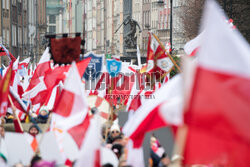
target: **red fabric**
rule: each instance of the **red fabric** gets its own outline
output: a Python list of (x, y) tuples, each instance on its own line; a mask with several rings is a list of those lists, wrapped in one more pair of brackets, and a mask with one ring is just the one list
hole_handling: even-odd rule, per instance
[(128, 109), (128, 111), (132, 111), (131, 110), (135, 111), (141, 106), (141, 102), (140, 95), (142, 91), (142, 90), (138, 93), (139, 94), (132, 98), (134, 99), (132, 100), (130, 105)]
[[(66, 77), (65, 73), (68, 72), (71, 66), (72, 65), (66, 65), (68, 66), (61, 67), (57, 67), (54, 69), (53, 70), (49, 70), (46, 72), (44, 80), (47, 87), (50, 88), (56, 86), (61, 81), (65, 79)], [(76, 64), (79, 72), (80, 76), (83, 76), (84, 73), (86, 68), (87, 68), (88, 64), (91, 59), (92, 58), (88, 58), (81, 61)]]
[(20, 124), (17, 119), (13, 119), (14, 129), (15, 127), (15, 132), (19, 133), (23, 133), (23, 131)]
[(63, 38), (59, 39), (53, 38), (51, 40), (51, 48), (52, 56), (56, 64), (70, 64), (74, 61), (78, 62), (79, 60), (80, 62), (81, 47), (80, 49), (81, 41), (81, 37), (76, 37), (74, 38)]
[[(18, 102), (21, 101), (20, 97), (16, 97), (19, 99), (16, 99), (14, 95), (13, 96), (11, 90), (9, 94), (9, 95), (12, 100), (12, 101), (14, 105), (17, 109), (17, 110), (16, 112), (19, 119), (19, 120), (23, 121), (24, 119), (25, 121), (26, 115), (25, 113), (27, 112), (23, 106)], [(8, 108), (11, 108), (11, 104), (8, 98)]]
[(101, 155), (99, 148), (97, 151), (96, 149), (95, 156), (94, 167), (101, 167), (101, 157), (100, 153)]
[(152, 110), (140, 124), (134, 132), (130, 137), (133, 141), (135, 143), (133, 143), (134, 148), (140, 148), (143, 142), (144, 137), (146, 133), (153, 130), (158, 129), (167, 125), (165, 121), (163, 119), (159, 112), (159, 109), (161, 105), (159, 105), (154, 109)]
[(72, 137), (75, 141), (79, 149), (80, 149), (80, 148), (85, 137), (87, 131), (90, 124), (90, 119), (88, 115), (89, 114), (87, 114), (85, 119), (82, 122), (82, 123), (76, 126), (75, 126), (68, 130), (68, 132)]
[[(0, 47), (0, 56), (7, 56), (8, 55), (2, 47)], [(14, 61), (15, 63), (16, 59), (9, 51), (9, 57), (13, 63)]]
[[(63, 89), (61, 94), (57, 102), (54, 107), (55, 109), (54, 111), (55, 113), (60, 115), (64, 117), (68, 117), (71, 114), (74, 102), (75, 96), (75, 94), (71, 92), (64, 89)], [(65, 105), (66, 104), (68, 105)]]
[(38, 64), (38, 65), (35, 71), (33, 76), (32, 77), (30, 81), (30, 83), (26, 91), (26, 92), (32, 89), (39, 83), (40, 83), (40, 77), (45, 75), (46, 72), (51, 69), (50, 64), (50, 62), (43, 62), (45, 63)]
[(72, 167), (73, 165), (72, 161), (68, 159), (65, 161), (65, 165), (69, 167)]
[(5, 115), (7, 111), (8, 102), (9, 86), (11, 81), (12, 71), (13, 64), (11, 64), (4, 77), (1, 81), (0, 84), (0, 117)]
[(221, 73), (199, 67), (198, 67), (194, 84), (194, 87), (189, 106), (185, 115), (185, 123), (189, 126), (189, 130), (185, 152), (185, 163), (188, 164), (194, 163), (213, 164), (222, 164), (225, 166), (242, 166), (240, 167), (248, 166), (250, 163), (249, 154), (250, 156), (250, 133), (248, 133), (249, 129), (250, 115), (250, 79), (244, 78), (239, 76)]

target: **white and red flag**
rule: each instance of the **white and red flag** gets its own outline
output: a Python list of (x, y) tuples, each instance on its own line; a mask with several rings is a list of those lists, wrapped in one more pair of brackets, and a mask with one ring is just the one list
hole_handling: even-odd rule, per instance
[(30, 57), (23, 60), (24, 61), (19, 62), (18, 67), (18, 69), (22, 69), (23, 68), (27, 69), (30, 61)]
[(49, 48), (46, 48), (46, 49), (41, 58), (38, 64), (37, 63), (37, 68), (35, 69), (34, 74), (31, 79), (30, 82), (30, 83), (26, 91), (27, 92), (31, 90), (41, 82), (43, 82), (43, 76), (44, 78), (46, 72), (51, 69), (50, 62), (50, 57)]
[[(132, 148), (130, 145), (130, 152), (138, 151), (135, 152), (140, 152), (140, 148), (143, 142), (144, 136), (147, 132), (152, 131), (159, 128), (171, 125), (178, 125), (182, 124), (182, 79), (180, 75), (173, 78), (154, 93), (154, 98), (141, 105), (131, 118), (130, 118), (124, 126), (123, 129), (124, 134), (131, 139), (132, 143)], [(140, 162), (136, 162), (133, 156), (128, 156), (133, 159), (128, 159), (127, 163), (134, 166)]]
[(185, 122), (188, 126), (188, 131), (184, 156), (185, 165), (196, 164), (201, 164), (215, 166), (238, 166), (245, 167), (249, 166), (250, 162), (249, 156), (250, 152), (250, 135), (249, 131), (250, 113), (250, 48), (247, 42), (238, 31), (230, 28), (224, 19), (225, 17), (219, 5), (214, 1), (211, 0), (206, 3), (204, 15), (202, 23), (202, 29), (205, 30), (204, 35), (201, 41), (200, 49), (198, 53), (198, 64), (196, 70), (193, 86), (185, 115)]
[(52, 117), (51, 126), (51, 130), (55, 129), (59, 129), (62, 131), (68, 132), (72, 137), (75, 141), (78, 146), (79, 147), (80, 147), (89, 125), (88, 106), (86, 100), (84, 89), (78, 70), (75, 63), (73, 63), (67, 75), (67, 77), (65, 81), (64, 87), (55, 105), (54, 111)]
[(86, 135), (82, 144), (78, 159), (75, 166), (78, 167), (86, 166), (91, 167), (101, 167), (101, 156), (100, 152), (101, 146), (101, 129), (100, 120), (97, 119), (100, 117), (95, 116), (94, 118), (90, 120), (90, 124), (88, 129), (87, 130)]

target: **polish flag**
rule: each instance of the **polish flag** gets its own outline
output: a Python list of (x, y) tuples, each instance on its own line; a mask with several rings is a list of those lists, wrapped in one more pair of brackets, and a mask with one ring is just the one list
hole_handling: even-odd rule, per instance
[[(71, 66), (72, 65), (65, 65), (67, 66), (56, 67), (52, 70), (47, 71), (44, 78), (44, 81), (47, 87), (50, 88), (54, 87), (59, 84), (60, 81), (64, 81), (69, 70)], [(83, 75), (89, 63), (91, 58), (87, 58), (77, 63), (76, 64), (80, 76), (84, 76)]]
[(31, 79), (30, 83), (26, 91), (27, 92), (31, 90), (41, 82), (42, 82), (42, 78), (43, 78), (46, 72), (47, 71), (51, 69), (50, 62), (50, 57), (49, 48), (46, 48), (46, 49), (41, 58), (38, 64), (36, 70), (35, 68), (34, 74)]
[(12, 73), (12, 67), (13, 65), (12, 62), (8, 69), (5, 75), (1, 81), (0, 82), (0, 117), (3, 116), (5, 116), (6, 112), (7, 112), (8, 102), (9, 87), (11, 79)]
[(14, 86), (14, 87), (17, 92), (17, 84), (19, 80), (20, 82), (20, 76), (17, 76), (17, 73), (19, 61), (19, 57), (18, 57), (13, 64), (12, 69), (12, 73), (11, 77), (10, 86)]
[[(138, 109), (126, 123), (123, 128), (124, 135), (130, 139), (132, 143), (132, 148), (130, 145), (130, 150), (127, 154), (138, 152), (142, 152), (140, 151), (143, 141), (144, 137), (147, 132), (155, 130), (166, 126), (173, 125), (178, 125), (182, 124), (182, 79), (180, 75), (178, 75), (170, 80), (167, 84), (164, 85), (158, 90), (153, 94), (155, 98), (145, 103), (140, 107)], [(136, 159), (132, 156), (127, 156), (132, 158), (130, 160), (129, 157), (127, 161), (128, 165), (134, 166), (141, 163), (136, 160), (143, 159), (141, 158)]]
[(201, 43), (201, 41), (204, 35), (203, 36), (204, 32), (203, 32), (196, 37), (190, 41), (185, 44), (184, 49), (185, 52), (188, 56), (193, 57), (191, 56), (196, 56), (196, 55)]
[(86, 135), (82, 144), (78, 159), (76, 162), (75, 166), (78, 167), (86, 166), (91, 167), (101, 167), (101, 157), (100, 153), (101, 143), (101, 129), (100, 120), (97, 119), (100, 118), (96, 116), (92, 119), (91, 119), (89, 127), (86, 133)]
[(142, 105), (135, 113), (132, 118), (128, 120), (123, 129), (125, 135), (133, 140), (135, 149), (141, 146), (144, 136), (146, 132), (166, 126), (171, 125), (178, 125), (182, 123), (182, 97), (181, 99), (182, 93), (182, 82), (181, 84), (182, 79), (180, 75), (171, 79), (168, 83), (164, 85), (158, 90), (154, 94), (155, 98)]
[[(27, 109), (27, 105), (25, 104), (24, 103), (20, 97), (16, 91), (15, 93), (15, 90), (10, 86), (9, 90), (10, 94), (9, 92), (10, 98), (11, 98), (13, 103), (17, 110), (16, 113), (18, 117), (21, 121), (24, 121), (26, 118)], [(12, 110), (11, 105), (9, 99), (8, 102), (8, 111), (9, 113), (13, 113)]]
[(250, 135), (249, 131), (250, 113), (250, 46), (238, 31), (230, 28), (223, 18), (225, 17), (219, 5), (214, 1), (211, 0), (206, 3), (202, 27), (205, 31), (203, 35), (205, 39), (201, 41), (201, 46), (198, 55), (198, 63), (195, 74), (193, 87), (186, 111), (185, 117), (185, 122), (188, 126), (188, 131), (184, 155), (185, 165), (200, 164), (215, 166), (236, 166), (247, 167), (250, 163), (249, 154), (250, 156)]
[(22, 69), (22, 67), (26, 68), (27, 69), (30, 61), (30, 57), (28, 58), (27, 58), (24, 60), (20, 62), (19, 61), (18, 68), (18, 69)]
[(84, 137), (86, 133), (87, 128), (89, 125), (88, 108), (87, 101), (85, 96), (83, 84), (82, 84), (80, 76), (75, 63), (73, 62), (71, 67), (67, 75), (67, 77), (65, 81), (64, 87), (56, 104), (55, 105), (54, 111), (52, 116), (51, 127), (50, 129), (61, 129), (61, 130), (66, 132), (67, 130), (71, 135), (72, 137), (75, 141), (79, 148), (80, 147)]
[(33, 68), (32, 64), (31, 64), (28, 70), (28, 74), (31, 78), (33, 75)]

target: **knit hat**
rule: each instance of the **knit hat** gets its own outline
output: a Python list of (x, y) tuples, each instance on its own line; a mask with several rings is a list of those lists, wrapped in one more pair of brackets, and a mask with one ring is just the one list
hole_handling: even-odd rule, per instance
[(120, 128), (118, 124), (114, 123), (111, 127), (110, 129), (111, 133), (112, 131), (116, 130), (120, 132)]
[(42, 106), (39, 111), (39, 113), (42, 111), (46, 111), (47, 114), (49, 114), (49, 111), (47, 106)]

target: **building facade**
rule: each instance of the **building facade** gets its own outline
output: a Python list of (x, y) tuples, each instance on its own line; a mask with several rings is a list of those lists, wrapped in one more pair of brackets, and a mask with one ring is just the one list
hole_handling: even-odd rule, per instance
[(142, 17), (141, 15), (142, 19), (142, 41), (141, 54), (142, 56), (146, 56), (147, 54), (148, 35), (149, 30), (150, 32), (151, 26), (151, 0), (143, 0), (142, 3)]

